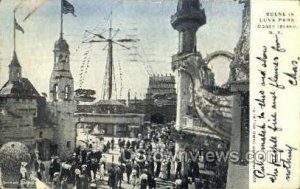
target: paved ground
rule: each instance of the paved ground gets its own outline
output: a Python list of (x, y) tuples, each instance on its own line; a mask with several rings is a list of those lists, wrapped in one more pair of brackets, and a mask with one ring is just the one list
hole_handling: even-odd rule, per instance
[[(120, 151), (116, 144), (115, 146), (117, 147), (112, 151), (110, 149), (110, 152), (105, 154), (106, 160), (107, 163), (111, 163), (118, 164), (118, 162), (117, 161), (120, 155), (119, 151)], [(160, 189), (166, 189), (171, 187), (173, 183), (174, 182), (169, 181), (165, 181), (160, 179), (156, 179), (157, 184), (157, 188)], [(106, 175), (104, 178), (105, 181), (98, 181), (97, 184), (98, 188), (108, 189), (107, 182), (108, 178)], [(122, 188), (126, 189), (130, 189), (133, 187), (129, 184), (126, 183), (128, 182), (124, 180), (122, 183)], [(123, 178), (125, 179), (127, 178), (125, 172)], [(127, 140), (126, 138), (125, 140)]]
[[(115, 138), (115, 146), (114, 150), (110, 150), (109, 153), (105, 153), (104, 155), (107, 163), (109, 163), (109, 164), (113, 162), (114, 164), (118, 164), (118, 159), (120, 156), (120, 150), (117, 144), (117, 142), (118, 138)], [(166, 189), (172, 186), (173, 182), (161, 180), (162, 179), (156, 179), (157, 183), (157, 188), (160, 189)], [(98, 188), (108, 189), (107, 182), (108, 178), (106, 175), (104, 178), (104, 181), (98, 181), (97, 184)], [(126, 189), (130, 189), (133, 187), (129, 184), (126, 183), (128, 182), (124, 180), (122, 183), (122, 188)], [(105, 137), (104, 140), (106, 141), (111, 140), (111, 137)], [(127, 141), (128, 140), (134, 140), (131, 138), (123, 138)], [(124, 179), (127, 178), (125, 172), (124, 174)]]
[[(118, 159), (120, 156), (120, 150), (117, 144), (118, 138), (115, 138), (115, 149), (112, 151), (111, 149), (108, 153), (102, 154), (105, 156), (105, 160), (108, 164), (115, 163), (113, 164), (118, 164)], [(157, 189), (164, 189), (171, 188), (173, 182), (169, 181), (165, 181), (157, 178), (156, 180), (157, 184)], [(108, 177), (106, 175), (104, 178), (104, 181), (100, 181), (99, 178), (96, 178), (96, 180), (97, 188), (102, 189), (109, 189), (109, 187), (107, 184)], [(132, 189), (132, 186), (125, 181), (123, 181), (122, 184), (122, 189)], [(49, 166), (49, 162), (44, 162), (46, 169), (46, 173), (45, 177), (48, 178), (48, 176), (47, 172)], [(82, 134), (79, 138), (79, 140), (86, 140), (87, 137)], [(93, 140), (91, 141), (95, 140), (95, 137), (93, 136), (88, 136), (89, 141), (91, 139)], [(111, 137), (105, 137), (105, 143), (109, 140), (111, 140)], [(132, 140), (134, 139), (124, 138), (126, 141), (128, 140)], [(125, 172), (124, 175), (124, 179), (126, 179), (127, 178)], [(0, 181), (1, 179), (1, 171), (0, 173)], [(51, 183), (47, 183), (48, 187), (50, 184)], [(192, 185), (191, 189), (195, 188)], [(0, 189), (2, 189), (1, 186), (1, 182), (0, 185)], [(43, 189), (45, 189), (44, 186)]]
[[(160, 189), (166, 189), (171, 187), (172, 186), (172, 182), (168, 181), (159, 180), (158, 178), (157, 183), (157, 188)], [(101, 181), (97, 182), (97, 187), (103, 189), (109, 189), (109, 186), (107, 184), (107, 177), (105, 177), (105, 181), (99, 182)], [(132, 189), (132, 186), (125, 181), (123, 181), (122, 184), (122, 189)]]

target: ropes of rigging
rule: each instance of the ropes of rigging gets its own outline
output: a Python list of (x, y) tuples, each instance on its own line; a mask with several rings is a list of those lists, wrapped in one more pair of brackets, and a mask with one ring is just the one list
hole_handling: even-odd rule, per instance
[[(107, 73), (108, 67), (110, 65), (106, 64), (105, 69), (106, 70), (105, 73), (104, 80), (103, 80), (101, 93), (102, 99), (105, 99), (105, 96), (109, 94), (106, 94), (107, 82), (109, 76), (108, 71)], [(108, 61), (108, 56), (105, 58), (107, 59), (106, 62)]]
[[(83, 55), (82, 63), (80, 67), (79, 80), (79, 88), (82, 88), (85, 82), (85, 78), (88, 72), (88, 70), (90, 66), (91, 58), (89, 55), (92, 49), (91, 47), (92, 47), (91, 43), (89, 43), (84, 52)], [(78, 53), (82, 48), (83, 41), (93, 40), (92, 39), (96, 37), (90, 33), (86, 31), (83, 34), (82, 40), (81, 40), (82, 42), (78, 44), (77, 49), (76, 47), (75, 53)], [(99, 30), (101, 26), (104, 23), (100, 22), (91, 30), (94, 31)], [(108, 31), (106, 29), (102, 29), (101, 33), (100, 33), (101, 35)], [(109, 16), (108, 18), (104, 18), (104, 22), (108, 22), (109, 20)]]
[(117, 92), (117, 86), (115, 76), (114, 63), (112, 66), (112, 71), (113, 75), (112, 73), (113, 77), (113, 81), (115, 90), (115, 96), (117, 100), (118, 97), (117, 96), (118, 92), (117, 94), (118, 90)]
[(122, 73), (120, 61), (118, 61), (119, 70), (120, 80), (120, 98), (122, 98), (123, 86)]

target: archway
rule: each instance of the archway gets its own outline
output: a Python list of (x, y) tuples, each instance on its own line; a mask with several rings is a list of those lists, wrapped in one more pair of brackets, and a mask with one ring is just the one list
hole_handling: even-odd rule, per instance
[(215, 75), (214, 74), (215, 84), (218, 86), (226, 86), (228, 83), (230, 79), (231, 70), (230, 66), (234, 58), (234, 56), (231, 52), (223, 51), (215, 51), (207, 56), (204, 60), (205, 62)]
[(153, 113), (150, 117), (150, 119), (151, 123), (162, 124), (166, 123), (165, 122), (165, 116), (159, 113), (155, 113), (154, 115)]
[(49, 139), (38, 139), (36, 142), (36, 148), (39, 154), (39, 158), (42, 160), (50, 160), (51, 156), (56, 155), (57, 155), (57, 144), (52, 143)]

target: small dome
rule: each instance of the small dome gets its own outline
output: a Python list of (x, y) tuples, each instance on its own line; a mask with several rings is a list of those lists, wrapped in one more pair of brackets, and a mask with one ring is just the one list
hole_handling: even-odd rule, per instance
[(54, 50), (57, 51), (69, 51), (69, 46), (67, 42), (62, 38), (61, 38), (55, 42)]
[(171, 17), (171, 24), (173, 28), (177, 30), (182, 31), (191, 27), (193, 28), (197, 28), (205, 24), (206, 24), (206, 17), (204, 9), (202, 8), (202, 4), (197, 0), (179, 0), (178, 3), (177, 8), (177, 12), (173, 15)]
[(185, 12), (196, 11), (200, 11), (201, 5), (199, 1), (200, 0), (180, 0), (178, 1), (177, 10), (179, 12)]

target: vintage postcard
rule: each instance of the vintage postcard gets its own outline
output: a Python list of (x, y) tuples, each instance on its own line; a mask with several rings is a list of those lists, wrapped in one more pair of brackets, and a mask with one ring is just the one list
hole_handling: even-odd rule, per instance
[(300, 1), (296, 0), (0, 0), (0, 189), (145, 189), (300, 189), (300, 97), (299, 74), (300, 48)]

